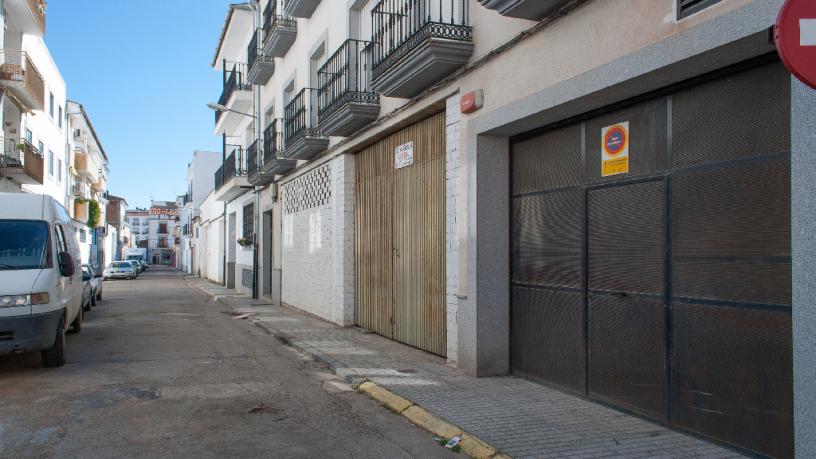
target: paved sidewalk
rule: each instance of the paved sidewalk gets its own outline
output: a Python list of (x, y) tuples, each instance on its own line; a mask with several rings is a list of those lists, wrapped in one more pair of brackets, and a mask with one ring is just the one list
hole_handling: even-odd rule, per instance
[(221, 300), (240, 313), (256, 313), (250, 319), (280, 339), (330, 365), (333, 371), (354, 383), (370, 380), (411, 401), (437, 416), (480, 438), (507, 455), (514, 457), (701, 457), (714, 458), (743, 457), (737, 452), (579, 398), (513, 376), (484, 378), (469, 377), (446, 365), (444, 359), (358, 329), (339, 327), (286, 307), (268, 305), (200, 279), (189, 278), (191, 284)]

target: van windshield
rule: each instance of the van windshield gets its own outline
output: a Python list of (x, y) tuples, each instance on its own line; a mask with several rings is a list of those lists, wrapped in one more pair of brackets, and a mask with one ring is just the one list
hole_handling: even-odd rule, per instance
[(51, 254), (48, 224), (44, 221), (26, 220), (6, 220), (0, 219), (0, 270), (17, 270), (46, 268), (51, 266)]

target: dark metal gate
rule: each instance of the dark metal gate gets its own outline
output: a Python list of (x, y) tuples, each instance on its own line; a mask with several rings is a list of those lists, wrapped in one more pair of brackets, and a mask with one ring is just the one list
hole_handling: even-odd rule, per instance
[[(511, 356), (513, 372), (766, 455), (789, 457), (793, 455), (792, 408), (790, 201), (790, 78), (781, 65), (765, 59), (606, 110), (514, 139), (512, 151), (512, 266)], [(605, 127), (628, 122), (629, 172), (602, 177), (601, 142)]]

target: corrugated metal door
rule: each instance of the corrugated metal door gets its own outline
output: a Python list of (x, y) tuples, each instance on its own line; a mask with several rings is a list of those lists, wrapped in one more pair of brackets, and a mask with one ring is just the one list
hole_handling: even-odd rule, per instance
[[(359, 153), (357, 159), (357, 232), (357, 324), (383, 335), (439, 355), (446, 354), (445, 273), (445, 217), (444, 198), (445, 144), (444, 113), (440, 113), (394, 134)], [(413, 141), (413, 164), (398, 169), (394, 168), (394, 149)]]
[[(790, 206), (790, 78), (782, 65), (767, 59), (681, 87), (650, 100), (627, 103), (602, 114), (514, 139), (512, 150), (512, 262), (511, 357), (513, 372), (552, 384), (771, 457), (793, 456)], [(605, 177), (601, 173), (601, 140), (604, 127), (626, 122), (629, 126), (629, 172)]]

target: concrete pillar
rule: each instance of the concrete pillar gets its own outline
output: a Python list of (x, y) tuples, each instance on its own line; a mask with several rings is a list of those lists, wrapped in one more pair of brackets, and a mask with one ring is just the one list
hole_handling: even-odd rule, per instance
[(792, 174), (792, 204), (793, 310), (792, 320), (793, 328), (795, 454), (797, 458), (816, 457), (816, 264), (816, 178), (816, 91), (799, 82), (796, 78), (792, 78), (792, 140), (791, 170)]
[(509, 141), (508, 137), (480, 136), (469, 134), (466, 160), (468, 223), (466, 246), (466, 269), (467, 298), (458, 310), (459, 366), (469, 374), (480, 376), (501, 375), (509, 372), (509, 330), (510, 308), (509, 277)]

